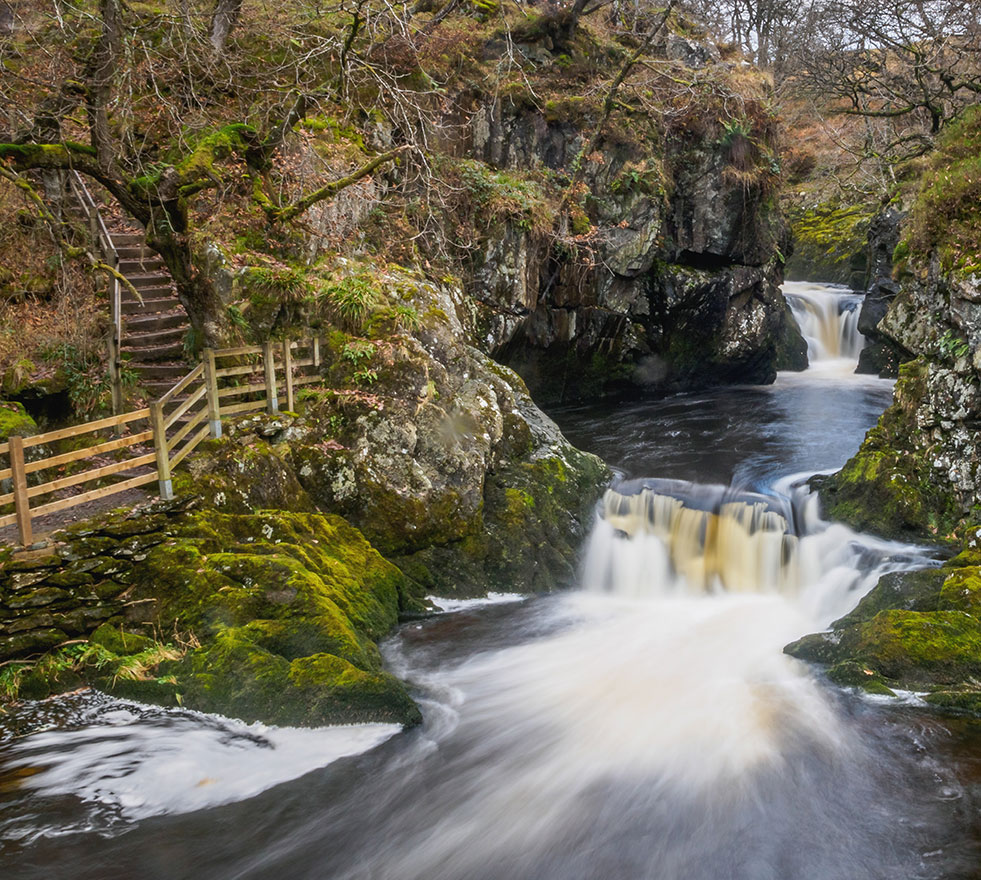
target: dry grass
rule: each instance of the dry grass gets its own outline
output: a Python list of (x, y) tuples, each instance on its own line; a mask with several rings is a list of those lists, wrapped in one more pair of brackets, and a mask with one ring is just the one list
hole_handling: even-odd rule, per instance
[(0, 181), (0, 378), (20, 384), (28, 375), (13, 376), (12, 373), (38, 374), (53, 373), (58, 366), (56, 353), (69, 347), (82, 359), (98, 360), (102, 354), (104, 328), (108, 318), (105, 304), (97, 294), (95, 281), (79, 261), (63, 261), (45, 226), (28, 209), (26, 200), (8, 183)]

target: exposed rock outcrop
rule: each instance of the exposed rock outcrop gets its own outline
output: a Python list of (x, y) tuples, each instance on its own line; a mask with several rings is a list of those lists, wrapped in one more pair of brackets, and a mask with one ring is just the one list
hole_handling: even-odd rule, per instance
[[(583, 163), (583, 184), (589, 195), (582, 210), (579, 243), (588, 259), (556, 251), (549, 236), (512, 220), (496, 224), (477, 252), (470, 283), (471, 294), (484, 306), (482, 343), (496, 357), (517, 369), (540, 402), (552, 402), (632, 389), (681, 389), (734, 381), (769, 383), (778, 368), (804, 369), (806, 349), (779, 291), (786, 232), (772, 196), (772, 121), (767, 115), (726, 125), (707, 112), (700, 131), (663, 132), (651, 119), (639, 119), (632, 131), (617, 130), (599, 139), (591, 156), (581, 156), (594, 122), (584, 98), (538, 109), (521, 101), (499, 100), (477, 107), (472, 120), (472, 140), (461, 149), (493, 167), (560, 175)], [(712, 60), (699, 57), (699, 67)]]
[(594, 502), (609, 473), (601, 461), (570, 446), (555, 424), (534, 405), (520, 378), (467, 343), (472, 320), (466, 295), (454, 284), (437, 285), (399, 268), (373, 276), (380, 289), (399, 289), (401, 306), (420, 318), (414, 327), (398, 327), (382, 333), (376, 320), (371, 340), (335, 331), (323, 352), (329, 388), (305, 392), (297, 416), (258, 417), (239, 423), (224, 440), (213, 442), (178, 485), (184, 492), (201, 493), (219, 510), (243, 512), (258, 508), (318, 509), (338, 513), (356, 525), (383, 554), (394, 560), (417, 581), (443, 594), (482, 595), (487, 589), (546, 590), (571, 582), (578, 543), (585, 534)]

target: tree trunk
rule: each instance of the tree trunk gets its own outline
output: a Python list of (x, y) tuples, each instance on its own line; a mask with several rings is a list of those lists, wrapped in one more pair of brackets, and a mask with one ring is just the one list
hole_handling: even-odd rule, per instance
[(241, 10), (242, 0), (216, 0), (211, 22), (209, 38), (212, 45), (216, 52), (222, 53), (228, 38), (238, 22)]
[(119, 0), (100, 0), (100, 9), (102, 20), (102, 30), (92, 58), (88, 96), (88, 112), (90, 120), (91, 142), (101, 167), (108, 172), (114, 167), (115, 158), (108, 116), (108, 109), (115, 77), (120, 40), (120, 17)]

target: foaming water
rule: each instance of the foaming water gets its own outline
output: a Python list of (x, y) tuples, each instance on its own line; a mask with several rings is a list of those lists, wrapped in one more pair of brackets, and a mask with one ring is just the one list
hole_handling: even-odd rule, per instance
[(4, 816), (0, 808), (0, 840), (18, 840), (82, 830), (104, 831), (155, 815), (189, 812), (250, 798), (267, 789), (343, 758), (371, 749), (402, 729), (398, 724), (374, 724), (315, 729), (278, 728), (194, 712), (161, 709), (109, 698), (95, 692), (86, 692), (59, 703), (56, 726), (43, 726), (9, 745), (4, 756), (0, 789), (15, 787), (44, 799), (71, 798), (75, 806), (59, 816), (57, 826), (35, 825), (33, 814)]
[(858, 330), (858, 319), (864, 296), (838, 287), (807, 282), (785, 282), (782, 289), (808, 347), (809, 369), (831, 373), (853, 373), (857, 365), (859, 356), (866, 339)]

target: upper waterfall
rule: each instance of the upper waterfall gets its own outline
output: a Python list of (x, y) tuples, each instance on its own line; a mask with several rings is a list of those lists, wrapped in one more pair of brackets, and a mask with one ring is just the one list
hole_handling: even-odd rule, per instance
[(865, 343), (865, 337), (858, 331), (858, 318), (864, 296), (845, 289), (807, 282), (785, 282), (783, 292), (807, 344), (810, 369), (831, 367), (853, 372)]

